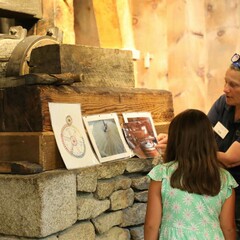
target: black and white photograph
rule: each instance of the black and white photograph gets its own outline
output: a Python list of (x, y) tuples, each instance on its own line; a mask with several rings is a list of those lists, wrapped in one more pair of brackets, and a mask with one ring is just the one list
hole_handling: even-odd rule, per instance
[(83, 117), (84, 122), (94, 149), (98, 157), (100, 162), (110, 161), (122, 158), (126, 158), (131, 156), (131, 151), (127, 144), (121, 129), (117, 114), (115, 113), (111, 113), (109, 114), (91, 115)]

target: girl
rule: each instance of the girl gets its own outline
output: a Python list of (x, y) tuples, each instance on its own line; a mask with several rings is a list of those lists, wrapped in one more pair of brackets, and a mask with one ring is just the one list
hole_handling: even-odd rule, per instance
[(157, 165), (152, 169), (148, 175), (151, 179), (149, 188), (148, 197), (147, 209), (144, 228), (144, 240), (175, 240), (183, 239), (200, 240), (208, 239), (211, 240), (219, 239), (236, 240), (236, 229), (234, 217), (235, 201), (235, 192), (233, 188), (237, 187), (238, 185), (231, 175), (225, 170), (221, 168), (220, 163), (217, 159), (217, 147), (211, 124), (206, 115), (199, 110), (189, 109), (177, 115), (172, 121), (169, 127), (168, 139), (166, 151), (164, 157), (164, 164)]

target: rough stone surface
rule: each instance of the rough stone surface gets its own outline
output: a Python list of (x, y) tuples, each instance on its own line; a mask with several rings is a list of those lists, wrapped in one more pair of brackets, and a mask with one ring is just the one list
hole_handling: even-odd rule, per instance
[(77, 173), (77, 191), (88, 192), (93, 192), (96, 190), (97, 184), (97, 172), (94, 166), (93, 168), (89, 168), (83, 169)]
[(115, 189), (115, 180), (113, 179), (108, 179), (106, 180), (98, 180), (97, 188), (95, 194), (94, 194), (96, 198), (101, 199), (103, 199), (110, 196), (113, 192)]
[(123, 209), (133, 205), (134, 199), (134, 191), (130, 188), (126, 190), (120, 190), (116, 191), (110, 196), (111, 206), (111, 210), (114, 210), (112, 211)]
[(131, 240), (144, 240), (144, 229), (143, 225), (141, 226), (133, 227), (129, 228), (131, 236)]
[(147, 176), (143, 175), (145, 176), (140, 176), (132, 178), (132, 184), (131, 186), (135, 189), (140, 190), (144, 190), (148, 189), (149, 183), (150, 183), (150, 179)]
[[(48, 171), (40, 174), (23, 176), (15, 175), (0, 175), (0, 240), (90, 240), (94, 239), (101, 240), (143, 240), (143, 226), (145, 218), (147, 195), (147, 190), (149, 182), (142, 164), (144, 162), (148, 164), (149, 158), (146, 162), (140, 159), (132, 159), (126, 160), (119, 162), (104, 163), (99, 166), (86, 167), (82, 169), (68, 170)], [(124, 170), (127, 165), (131, 167), (131, 171)], [(100, 172), (96, 169), (100, 167)]]
[(99, 215), (104, 212), (108, 209), (110, 208), (110, 200), (106, 199), (101, 201), (97, 199), (94, 198), (92, 194), (86, 194), (84, 195), (82, 194), (77, 197), (77, 208), (78, 220), (83, 220), (97, 217)]
[(115, 161), (117, 162), (112, 162), (106, 163), (103, 165), (99, 165), (97, 169), (98, 175), (98, 179), (101, 179), (112, 178), (116, 176), (121, 175), (123, 174), (126, 168), (126, 164), (128, 164), (124, 161)]
[(76, 178), (74, 174), (66, 171), (51, 171), (51, 172), (32, 175), (21, 176), (19, 175), (0, 175), (0, 233), (7, 235), (14, 235), (26, 237), (43, 237), (47, 236), (71, 226), (77, 220), (76, 201)]
[(136, 203), (131, 207), (127, 208), (123, 210), (123, 221), (121, 225), (119, 226), (123, 227), (132, 226), (136, 225), (143, 224), (145, 220), (146, 208), (147, 204), (145, 203)]
[(105, 213), (94, 219), (92, 219), (93, 225), (94, 223), (95, 228), (97, 231), (97, 233), (102, 234), (105, 232), (106, 232), (114, 226), (120, 225), (122, 222), (122, 211), (115, 211), (117, 212), (113, 212)]
[(124, 176), (117, 176), (115, 179), (115, 189), (113, 190), (118, 190), (122, 189), (122, 190), (130, 188), (132, 180), (128, 177)]
[(20, 237), (10, 236), (0, 236), (0, 240), (58, 240), (58, 237), (55, 235), (51, 235), (53, 236), (50, 236), (42, 238), (29, 238), (21, 237), (19, 238)]
[(134, 199), (138, 202), (147, 202), (148, 196), (148, 191), (141, 191), (139, 192), (135, 192)]
[(96, 238), (96, 240), (129, 240), (131, 239), (130, 236), (129, 230), (117, 227), (114, 227), (112, 228), (108, 231), (105, 233), (101, 235), (97, 235)]
[(80, 240), (95, 240), (95, 232), (93, 224), (91, 222), (85, 221), (87, 222), (81, 222), (76, 224), (70, 228), (61, 233), (58, 237), (59, 240), (75, 240), (73, 239)]
[(139, 172), (145, 171), (146, 167), (147, 165), (148, 167), (148, 162), (152, 162), (148, 159), (144, 159), (134, 158), (127, 161), (126, 171), (130, 173)]

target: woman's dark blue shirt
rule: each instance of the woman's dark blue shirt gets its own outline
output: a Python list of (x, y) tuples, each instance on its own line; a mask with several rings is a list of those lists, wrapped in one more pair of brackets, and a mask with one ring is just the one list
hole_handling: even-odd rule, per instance
[[(226, 152), (233, 142), (236, 141), (240, 142), (240, 121), (234, 121), (235, 110), (235, 106), (230, 106), (226, 104), (226, 99), (225, 95), (221, 95), (216, 101), (211, 108), (208, 114), (208, 117), (213, 127), (219, 122), (229, 131), (223, 140), (216, 132), (215, 135), (216, 139), (219, 150), (219, 151)], [(231, 168), (228, 169), (238, 183), (240, 184), (240, 166), (235, 167)], [(240, 193), (240, 188), (239, 186), (236, 190)]]

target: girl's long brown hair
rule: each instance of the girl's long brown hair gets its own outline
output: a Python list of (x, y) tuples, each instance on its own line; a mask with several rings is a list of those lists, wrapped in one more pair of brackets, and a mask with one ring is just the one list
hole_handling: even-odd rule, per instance
[(221, 187), (220, 172), (220, 164), (217, 158), (217, 147), (212, 127), (207, 115), (201, 111), (194, 109), (189, 109), (177, 115), (171, 122), (169, 127), (167, 147), (164, 158), (165, 162), (177, 161), (177, 168), (172, 175), (170, 181), (172, 187), (187, 191), (190, 193), (203, 194), (213, 196), (217, 195), (219, 192)]

